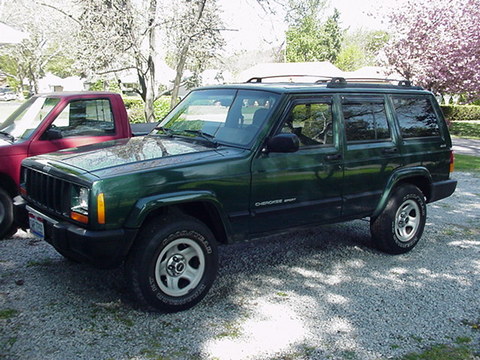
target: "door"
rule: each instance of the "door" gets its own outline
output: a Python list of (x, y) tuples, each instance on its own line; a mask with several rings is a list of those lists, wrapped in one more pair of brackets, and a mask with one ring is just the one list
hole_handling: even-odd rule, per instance
[(256, 233), (287, 228), (314, 223), (319, 223), (339, 217), (341, 212), (342, 157), (339, 148), (338, 126), (332, 104), (332, 98), (327, 96), (320, 97), (298, 98), (291, 102), (275, 133), (293, 133), (297, 135), (300, 141), (300, 149), (294, 153), (259, 153), (252, 161), (252, 189), (250, 203), (251, 220), (250, 227), (251, 233)]
[(345, 155), (343, 191), (344, 201), (342, 217), (346, 218), (353, 217), (368, 216), (375, 208), (382, 194), (388, 180), (393, 170), (401, 165), (401, 158), (393, 134), (393, 121), (386, 108), (386, 99), (384, 95), (374, 95), (356, 96), (341, 96), (341, 106), (344, 123), (346, 147)]
[(41, 154), (60, 150), (66, 148), (76, 147), (89, 144), (111, 140), (115, 138), (116, 131), (115, 124), (110, 102), (108, 99), (83, 99), (69, 102), (39, 139), (32, 141), (29, 150), (29, 156)]

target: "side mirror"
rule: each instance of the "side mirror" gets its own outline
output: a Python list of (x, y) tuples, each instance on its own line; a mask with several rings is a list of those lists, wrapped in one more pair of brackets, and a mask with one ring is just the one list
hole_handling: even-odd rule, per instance
[(298, 151), (300, 142), (298, 136), (294, 134), (288, 133), (283, 133), (274, 136), (267, 141), (267, 145), (266, 149), (268, 152), (287, 153), (294, 152)]
[(49, 128), (44, 134), (43, 138), (47, 140), (55, 140), (63, 138), (63, 136), (61, 130), (53, 128)]

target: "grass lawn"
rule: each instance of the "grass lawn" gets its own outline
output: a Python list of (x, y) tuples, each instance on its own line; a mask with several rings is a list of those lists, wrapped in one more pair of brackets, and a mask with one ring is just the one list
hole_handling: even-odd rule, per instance
[(480, 172), (480, 157), (459, 154), (455, 154), (455, 171), (473, 171)]

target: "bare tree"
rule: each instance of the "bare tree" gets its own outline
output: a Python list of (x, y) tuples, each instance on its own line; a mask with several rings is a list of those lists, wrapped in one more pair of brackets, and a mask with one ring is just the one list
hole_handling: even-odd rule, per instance
[(225, 29), (219, 15), (220, 11), (215, 0), (196, 0), (188, 2), (176, 0), (173, 4), (172, 14), (166, 23), (166, 32), (171, 56), (175, 67), (176, 75), (173, 86), (171, 104), (172, 107), (177, 103), (178, 97), (184, 71), (186, 67), (196, 75), (205, 69), (209, 63), (223, 47), (225, 44), (221, 32), (228, 29)]
[(36, 93), (39, 91), (38, 81), (44, 74), (48, 65), (50, 64), (61, 56), (66, 56), (68, 44), (71, 43), (70, 32), (63, 29), (72, 29), (74, 25), (67, 26), (65, 17), (55, 13), (53, 14), (45, 12), (42, 6), (35, 2), (29, 1), (22, 0), (14, 2), (8, 2), (2, 3), (0, 19), (29, 35), (19, 44), (3, 47), (0, 50), (2, 71), (9, 77), (15, 80), (20, 87), (25, 79), (29, 82), (32, 90)]

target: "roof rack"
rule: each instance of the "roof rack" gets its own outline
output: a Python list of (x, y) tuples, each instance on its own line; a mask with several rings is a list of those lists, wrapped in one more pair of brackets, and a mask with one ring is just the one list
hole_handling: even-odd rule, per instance
[[(366, 88), (364, 87), (372, 88), (406, 88), (418, 90), (423, 90), (423, 88), (419, 86), (413, 86), (410, 81), (404, 80), (400, 80), (384, 78), (352, 78), (334, 77), (327, 83), (327, 87), (332, 88), (347, 88), (345, 87), (353, 88)], [(326, 81), (320, 81), (320, 80), (316, 83), (323, 83)], [(397, 84), (393, 84), (393, 82), (397, 82)]]
[[(292, 75), (286, 74), (284, 75), (274, 75), (258, 77), (253, 77), (246, 81), (246, 83), (262, 83), (264, 79), (284, 78), (305, 77), (323, 78), (325, 82), (334, 78), (334, 77), (330, 76), (316, 75), (309, 75), (305, 74), (305, 75), (300, 74)], [(318, 80), (317, 82), (321, 81), (322, 80)]]
[(327, 87), (332, 88), (395, 88), (417, 90), (423, 90), (423, 88), (419, 86), (413, 86), (409, 80), (403, 80), (384, 78), (354, 78), (336, 77), (320, 75), (310, 75), (296, 74), (294, 75), (275, 75), (259, 77), (253, 77), (246, 81), (246, 83), (262, 83), (264, 79), (287, 78), (300, 78), (304, 77), (313, 78), (322, 78), (314, 82), (314, 84), (326, 84)]

